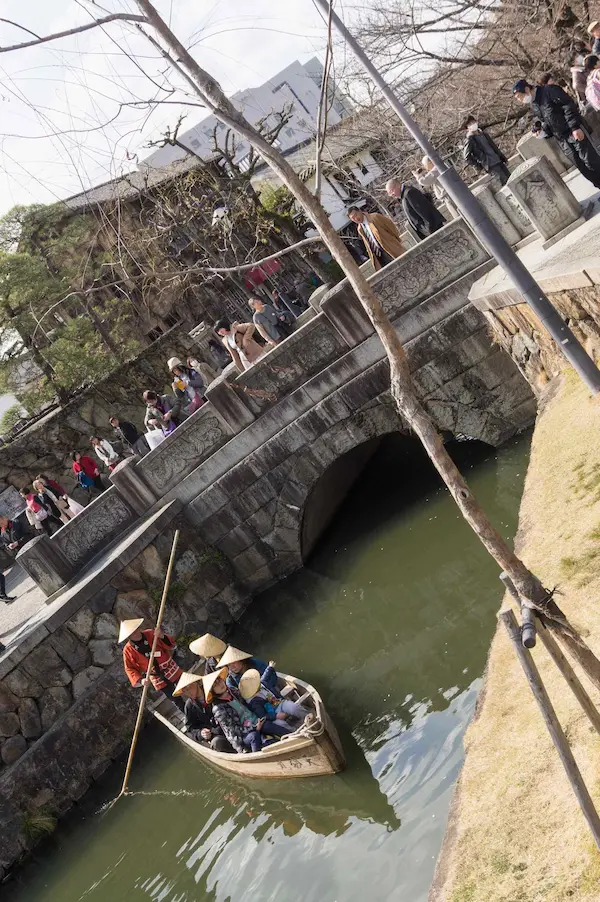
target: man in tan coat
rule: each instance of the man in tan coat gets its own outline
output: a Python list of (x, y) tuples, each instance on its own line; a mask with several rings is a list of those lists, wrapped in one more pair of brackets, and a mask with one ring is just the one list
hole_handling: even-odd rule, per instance
[(388, 217), (382, 214), (374, 213), (365, 213), (357, 207), (349, 207), (348, 216), (357, 226), (358, 234), (362, 239), (375, 270), (380, 269), (404, 253), (405, 249), (402, 243), (395, 223)]

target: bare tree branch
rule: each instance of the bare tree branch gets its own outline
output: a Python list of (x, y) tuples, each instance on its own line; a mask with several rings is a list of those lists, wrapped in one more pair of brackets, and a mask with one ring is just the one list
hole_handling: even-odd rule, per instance
[[(121, 13), (114, 13), (87, 24), (75, 27), (61, 32), (57, 32), (43, 37), (38, 37), (34, 40), (4, 47), (0, 47), (0, 53), (4, 53), (22, 49), (81, 33), (114, 21), (122, 21), (139, 23), (147, 21), (145, 17), (141, 15)], [(28, 32), (29, 29), (22, 29)], [(0, 20), (6, 22), (9, 20)], [(12, 22), (8, 24), (16, 24)]]

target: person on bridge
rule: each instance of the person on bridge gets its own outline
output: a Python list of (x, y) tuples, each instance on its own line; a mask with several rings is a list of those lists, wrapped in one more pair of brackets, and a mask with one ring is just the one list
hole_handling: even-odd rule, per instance
[(187, 735), (195, 741), (210, 747), (214, 750), (227, 753), (232, 753), (233, 749), (223, 734), (222, 730), (215, 722), (211, 705), (205, 701), (202, 685), (202, 675), (190, 672), (183, 672), (173, 693), (173, 698), (181, 697), (185, 698), (184, 707), (185, 724), (187, 729)]
[[(154, 638), (154, 629), (141, 630), (144, 618), (121, 621), (118, 640), (119, 644), (126, 641), (123, 651), (123, 660), (125, 672), (133, 688), (141, 688), (146, 682), (146, 675)], [(152, 686), (158, 691), (164, 692), (167, 696), (172, 697), (175, 687), (183, 672), (181, 668), (172, 657), (176, 648), (176, 639), (160, 630), (154, 663), (150, 675)], [(183, 711), (184, 705), (180, 698), (176, 698), (176, 702)]]
[(386, 191), (390, 197), (399, 198), (406, 218), (421, 240), (432, 234), (446, 224), (445, 219), (425, 193), (414, 186), (406, 185), (395, 179), (390, 179), (386, 185)]
[(405, 249), (400, 238), (396, 225), (390, 217), (376, 213), (366, 213), (357, 207), (353, 206), (348, 209), (348, 216), (357, 226), (357, 232), (362, 239), (372, 264), (376, 271), (387, 265), (395, 259), (403, 254)]
[(143, 393), (143, 399), (146, 404), (146, 411), (144, 422), (147, 427), (161, 430), (165, 436), (170, 435), (186, 418), (182, 411), (182, 399), (176, 395), (174, 401), (167, 395), (158, 395), (155, 391), (148, 390)]
[[(293, 731), (291, 727), (259, 717), (239, 700), (238, 693), (231, 690), (224, 680), (228, 669), (224, 668), (202, 677), (206, 702), (212, 702), (214, 719), (235, 751), (239, 753), (260, 751), (264, 745), (268, 745)], [(263, 741), (263, 736), (275, 737)]]
[[(17, 520), (13, 521), (3, 515), (0, 519), (0, 539), (14, 557), (18, 551), (30, 538), (26, 533), (24, 526)], [(16, 596), (8, 596), (6, 590), (6, 581), (3, 573), (0, 569), (0, 600), (7, 602), (15, 600)], [(0, 652), (6, 647), (0, 643)]]
[(253, 321), (259, 333), (264, 339), (269, 346), (273, 347), (280, 343), (289, 333), (283, 330), (278, 313), (272, 305), (266, 304), (259, 297), (249, 299), (248, 303), (253, 313)]
[(507, 158), (489, 135), (479, 127), (477, 120), (474, 116), (468, 115), (462, 124), (462, 129), (467, 132), (463, 151), (463, 156), (466, 163), (481, 171), (496, 177), (503, 186), (511, 175), (507, 165)]
[(231, 323), (226, 317), (222, 317), (214, 325), (215, 332), (221, 337), (222, 343), (240, 372), (249, 369), (264, 354), (264, 350), (253, 338), (256, 328), (254, 323)]
[(217, 637), (208, 633), (190, 642), (189, 647), (190, 651), (194, 654), (205, 658), (205, 674), (212, 673), (217, 669), (220, 659), (226, 650), (227, 646), (225, 642)]
[(187, 414), (191, 415), (205, 403), (206, 399), (204, 395), (205, 389), (204, 381), (200, 373), (186, 365), (177, 357), (172, 357), (167, 361), (167, 366), (173, 377), (172, 387), (175, 395), (181, 399)]
[(219, 662), (219, 667), (227, 667), (228, 671), (227, 678), (227, 685), (236, 692), (239, 688), (239, 684), (242, 674), (249, 669), (255, 669), (262, 675), (267, 668), (267, 663), (239, 649), (229, 645)]
[(141, 457), (148, 453), (149, 449), (144, 437), (138, 431), (135, 425), (128, 421), (121, 420), (113, 414), (109, 419), (110, 424), (114, 430), (115, 438), (120, 441), (124, 452), (130, 451)]
[(54, 502), (46, 492), (40, 492), (32, 491), (29, 487), (25, 487), (19, 491), (26, 504), (26, 515), (29, 523), (38, 530), (45, 531), (48, 536), (59, 529), (63, 524), (61, 517), (60, 511)]
[(600, 189), (600, 157), (582, 128), (582, 117), (575, 101), (558, 85), (531, 85), (523, 77), (513, 85), (513, 94), (518, 101), (524, 104), (530, 104), (535, 117), (541, 121), (546, 136), (553, 136), (569, 159), (575, 164), (583, 176), (593, 184), (596, 188)]
[(111, 472), (123, 459), (117, 452), (107, 439), (101, 439), (97, 436), (91, 436), (90, 442), (97, 456), (107, 467)]

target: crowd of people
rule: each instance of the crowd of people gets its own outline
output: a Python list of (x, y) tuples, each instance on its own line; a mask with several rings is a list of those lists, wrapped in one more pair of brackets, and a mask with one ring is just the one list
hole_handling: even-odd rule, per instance
[[(149, 679), (154, 689), (162, 691), (183, 710), (187, 735), (195, 741), (216, 751), (241, 754), (258, 751), (296, 730), (310, 713), (309, 709), (285, 696), (285, 690), (279, 691), (274, 660), (267, 663), (207, 633), (189, 644), (190, 651), (204, 659), (203, 673), (183, 670), (173, 657), (177, 647), (174, 637), (160, 631)], [(143, 629), (143, 617), (120, 622), (119, 643), (124, 643), (123, 662), (126, 675), (134, 688), (141, 688), (146, 684), (149, 663), (155, 634), (153, 629)]]
[[(530, 105), (534, 119), (531, 131), (540, 139), (555, 138), (565, 154), (587, 180), (600, 190), (600, 156), (591, 141), (584, 114), (591, 109), (600, 111), (600, 20), (591, 22), (587, 29), (592, 41), (591, 46), (582, 41), (576, 41), (571, 67), (572, 85), (563, 84), (550, 73), (544, 73), (536, 85), (521, 77), (514, 85), (512, 91), (516, 101)], [(454, 210), (439, 181), (439, 175), (429, 157), (424, 156), (419, 170), (412, 172), (417, 185), (411, 185), (392, 178), (386, 183), (386, 191), (393, 204), (399, 203), (410, 231), (417, 240), (423, 240), (445, 225), (445, 219), (435, 205), (445, 203), (452, 215)], [(346, 213), (357, 226), (357, 232), (375, 269), (379, 269), (404, 253), (404, 247), (397, 225), (389, 215), (373, 213), (352, 205)], [(479, 172), (493, 176), (503, 187), (511, 176), (507, 157), (473, 115), (467, 115), (461, 126), (464, 136), (462, 151), (464, 161)]]

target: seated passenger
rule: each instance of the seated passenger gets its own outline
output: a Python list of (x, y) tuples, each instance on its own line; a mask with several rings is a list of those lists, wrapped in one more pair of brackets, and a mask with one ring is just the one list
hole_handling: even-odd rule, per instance
[(278, 721), (286, 723), (286, 716), (302, 722), (311, 713), (309, 709), (290, 700), (281, 698), (279, 692), (274, 692), (268, 687), (273, 684), (273, 674), (276, 682), (275, 662), (271, 661), (261, 677), (257, 670), (250, 669), (245, 671), (240, 678), (239, 687), (240, 695), (250, 709), (260, 718), (265, 718), (270, 721)]
[(192, 653), (205, 658), (205, 674), (211, 673), (215, 671), (220, 660), (227, 647), (224, 641), (208, 633), (190, 642), (189, 648)]
[(222, 730), (226, 738), (237, 753), (243, 753), (248, 751), (259, 752), (263, 747), (272, 743), (276, 739), (263, 740), (263, 736), (279, 737), (289, 734), (293, 730), (288, 726), (260, 718), (237, 698), (224, 681), (228, 671), (224, 668), (203, 677), (203, 684), (206, 701), (213, 704), (213, 715), (216, 723)]
[(255, 669), (262, 675), (267, 667), (267, 663), (230, 645), (226, 650), (219, 662), (220, 667), (226, 666), (228, 669), (227, 684), (231, 690), (238, 690), (239, 682), (242, 674), (249, 669)]
[(202, 675), (188, 672), (183, 672), (173, 693), (173, 697), (181, 696), (185, 697), (184, 713), (188, 736), (202, 745), (209, 746), (215, 751), (232, 753), (233, 749), (214, 720), (211, 706), (205, 702), (204, 696), (201, 684)]

